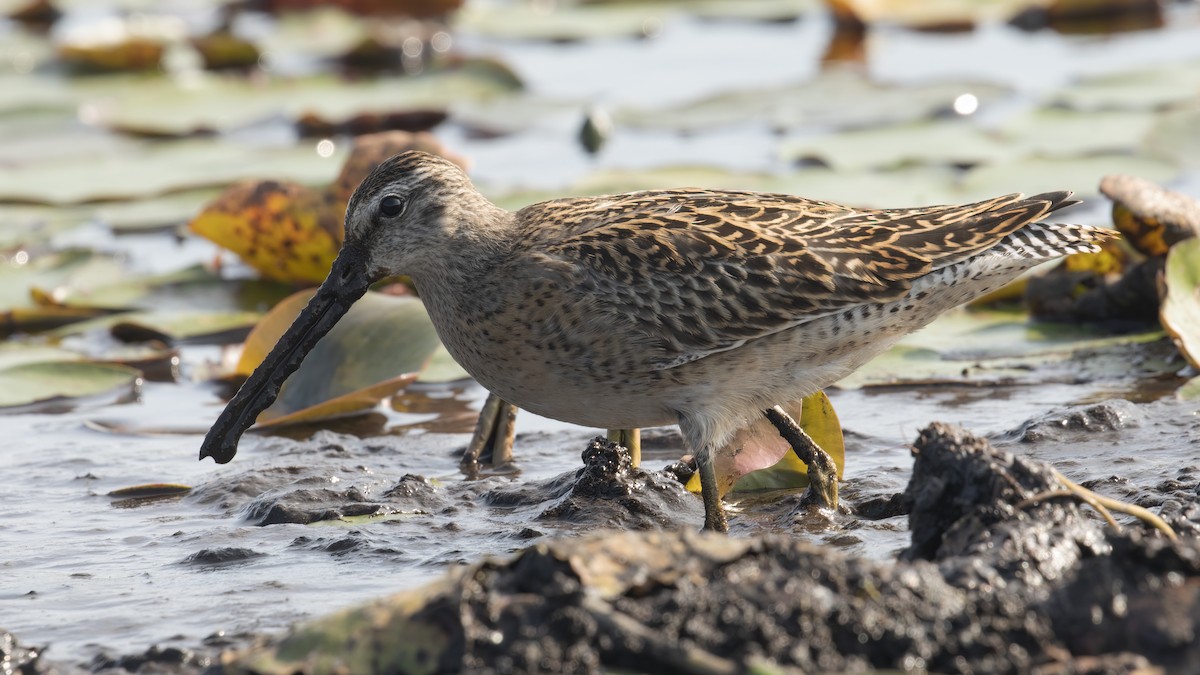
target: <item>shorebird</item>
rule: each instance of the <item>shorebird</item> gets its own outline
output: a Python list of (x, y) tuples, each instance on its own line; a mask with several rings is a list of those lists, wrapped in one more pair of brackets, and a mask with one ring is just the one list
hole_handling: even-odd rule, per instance
[[(701, 189), (673, 189), (547, 201), (510, 213), (482, 196), (459, 167), (433, 155), (412, 151), (387, 159), (361, 183), (348, 203), (343, 247), (316, 296), (223, 411), (203, 442), (200, 455), (223, 463), (233, 459), (238, 441), (312, 347), (374, 282), (401, 273), (411, 278), (448, 352), (483, 386), (510, 403), (550, 418), (595, 428), (628, 429), (677, 424), (698, 461), (707, 529), (727, 530), (712, 459), (737, 432), (766, 414), (794, 448), (806, 444), (778, 404), (796, 401), (842, 378), (910, 332), (948, 310), (1003, 285), (1034, 265), (1072, 253), (1093, 250), (1116, 233), (1093, 227), (1042, 222), (1046, 215), (1072, 203), (1069, 192), (1004, 196), (969, 204), (901, 209), (861, 209), (789, 195)], [(836, 480), (816, 460), (809, 476), (836, 494)]]

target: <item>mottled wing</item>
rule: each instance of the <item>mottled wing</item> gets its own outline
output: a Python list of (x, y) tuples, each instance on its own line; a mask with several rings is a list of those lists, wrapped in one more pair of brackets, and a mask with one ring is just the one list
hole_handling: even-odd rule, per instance
[(701, 190), (671, 190), (548, 202), (527, 207), (517, 217), (530, 228), (526, 239), (570, 271), (571, 292), (588, 295), (592, 307), (632, 321), (647, 343), (662, 351), (656, 364), (663, 369), (673, 367), (862, 303), (890, 301), (905, 296), (913, 279), (987, 249), (1010, 233), (1068, 203), (1069, 193), (1053, 193), (1027, 198), (1011, 195), (973, 204), (897, 210), (865, 210), (785, 195)]

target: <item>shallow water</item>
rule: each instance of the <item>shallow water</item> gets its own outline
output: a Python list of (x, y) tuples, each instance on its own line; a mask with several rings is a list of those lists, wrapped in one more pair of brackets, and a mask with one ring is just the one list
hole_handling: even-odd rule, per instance
[[(522, 413), (518, 421), (518, 474), (466, 482), (456, 464), (485, 393), (474, 385), (423, 387), (407, 395), (406, 413), (382, 408), (370, 417), (319, 431), (306, 443), (278, 437), (248, 437), (233, 464), (196, 463), (200, 438), (223, 404), (210, 385), (145, 383), (133, 402), (99, 401), (57, 414), (29, 413), (0, 415), (0, 430), (10, 451), (0, 453), (6, 496), (0, 503), (0, 600), (4, 626), (29, 644), (49, 644), (51, 660), (84, 663), (98, 653), (140, 652), (152, 644), (194, 647), (221, 631), (234, 641), (239, 634), (281, 630), (293, 622), (430, 580), (452, 564), (517, 550), (538, 536), (595, 528), (595, 523), (539, 520), (546, 504), (506, 502), (505, 493), (577, 469), (585, 442), (596, 433)], [(466, 38), (464, 45), (471, 52), (496, 53), (527, 79), (536, 94), (555, 99), (664, 105), (730, 89), (797, 82), (811, 76), (830, 33), (828, 21), (813, 16), (795, 23), (771, 25), (673, 20), (658, 38), (647, 41), (607, 40), (564, 46)], [(963, 35), (935, 35), (890, 29), (871, 34), (869, 71), (881, 79), (910, 82), (967, 75), (1015, 87), (1032, 107), (1033, 96), (1085, 74), (1200, 57), (1200, 20), (1194, 7), (1179, 5), (1167, 30), (1107, 37), (1072, 38), (992, 26)], [(830, 392), (849, 437), (845, 495), (850, 503), (903, 490), (911, 464), (907, 445), (930, 420), (956, 422), (997, 438), (1052, 410), (1118, 396), (1153, 401), (1171, 387), (1133, 377), (1009, 387), (938, 386)], [(547, 126), (492, 140), (477, 139), (456, 126), (438, 131), (444, 142), (472, 158), (479, 182), (498, 187), (559, 187), (597, 168), (707, 163), (744, 170), (774, 170), (783, 166), (774, 150), (780, 139), (760, 123), (694, 136), (642, 131), (619, 135), (598, 159), (587, 159), (573, 144), (579, 117), (571, 113)], [(1141, 426), (1035, 445), (1032, 451), (1080, 481), (1118, 474), (1137, 486), (1150, 486), (1196, 461), (1196, 410), (1164, 402), (1151, 404)], [(786, 530), (875, 557), (888, 557), (908, 541), (902, 517), (872, 522), (839, 517), (790, 522), (791, 495), (779, 505), (750, 501), (734, 506), (734, 535), (765, 528)], [(138, 270), (166, 271), (213, 256), (213, 246), (194, 238), (181, 245), (166, 235), (114, 237), (101, 228), (85, 228), (62, 239), (127, 253)], [(246, 514), (272, 494), (304, 506), (350, 503), (342, 491), (354, 488), (364, 503), (387, 502), (395, 513), (340, 523), (253, 525)], [(116, 488), (155, 482), (183, 483), (197, 488), (186, 496), (122, 504), (106, 495)], [(214, 346), (182, 349), (185, 375), (222, 356)], [(668, 435), (661, 450), (647, 450), (646, 468), (657, 470), (683, 453)], [(702, 515), (697, 499), (674, 515), (673, 527), (698, 527)], [(1092, 204), (1073, 215), (1082, 222), (1103, 222), (1107, 206)], [(1184, 189), (1200, 187), (1195, 171), (1181, 178)], [(429, 483), (400, 480), (409, 473), (429, 478)]]

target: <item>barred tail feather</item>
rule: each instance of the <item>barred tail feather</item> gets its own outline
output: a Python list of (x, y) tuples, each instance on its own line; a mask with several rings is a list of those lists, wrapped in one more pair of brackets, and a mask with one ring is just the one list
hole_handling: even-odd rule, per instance
[(1092, 226), (1036, 222), (1009, 234), (987, 252), (1017, 259), (1052, 259), (1076, 253), (1099, 251), (1102, 244), (1119, 236), (1116, 231)]

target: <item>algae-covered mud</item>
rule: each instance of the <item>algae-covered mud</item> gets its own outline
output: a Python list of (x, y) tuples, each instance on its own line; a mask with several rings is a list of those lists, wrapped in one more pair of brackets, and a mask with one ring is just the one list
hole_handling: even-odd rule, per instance
[[(1122, 12), (1083, 12), (1071, 2), (819, 3), (807, 0), (712, 2), (360, 2), (169, 3), (2, 0), (0, 10), (0, 477), (0, 672), (337, 671), (623, 670), (657, 672), (928, 670), (947, 672), (1195, 672), (1198, 397), (1200, 246), (1194, 202), (1200, 194), (1200, 9), (1190, 2), (1126, 3)], [(642, 429), (641, 466), (588, 430), (518, 412), (512, 463), (465, 472), (459, 464), (486, 396), (440, 348), (425, 312), (402, 278), (369, 294), (297, 375), (227, 466), (195, 462), (201, 439), (238, 382), (252, 370), (324, 276), (341, 240), (346, 199), (371, 166), (402, 147), (436, 152), (467, 168), (481, 192), (509, 209), (552, 197), (686, 186), (785, 192), (874, 208), (957, 203), (1009, 193), (1072, 189), (1083, 203), (1057, 213), (1063, 221), (1119, 228), (1122, 246), (1060, 267), (973, 308), (952, 312), (826, 392), (846, 434), (841, 512), (812, 508), (800, 487), (728, 494), (731, 539), (698, 535), (704, 515), (676, 429)], [(1062, 488), (1050, 466), (1073, 482), (1156, 513), (1178, 533), (1178, 542), (1119, 512), (1120, 533)]]

